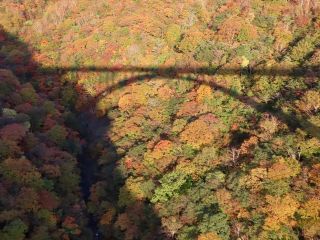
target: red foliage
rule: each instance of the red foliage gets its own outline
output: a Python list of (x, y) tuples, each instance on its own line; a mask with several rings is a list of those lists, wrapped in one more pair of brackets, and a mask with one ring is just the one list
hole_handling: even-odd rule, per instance
[(39, 192), (39, 202), (42, 208), (49, 209), (47, 210), (52, 210), (58, 207), (58, 202), (56, 197), (50, 192), (44, 190)]
[(7, 139), (5, 140), (19, 141), (24, 137), (25, 137), (27, 130), (27, 128), (21, 124), (14, 123), (12, 124), (6, 125), (6, 126), (0, 129), (0, 138)]
[(44, 121), (44, 125), (43, 130), (45, 130), (45, 131), (50, 129), (54, 126), (56, 125), (56, 121), (52, 119), (50, 115), (48, 115)]
[(103, 55), (102, 54), (103, 62), (104, 64), (108, 63), (111, 59), (115, 53), (118, 48), (118, 46), (116, 44), (110, 43), (107, 47)]
[(30, 112), (30, 110), (31, 110), (33, 106), (29, 103), (22, 103), (24, 104), (17, 105), (15, 108), (15, 109), (17, 112), (26, 113)]
[(209, 113), (204, 115), (200, 117), (199, 116), (199, 120), (203, 120), (205, 122), (209, 124), (216, 123), (218, 122), (218, 118), (213, 114), (211, 113)]
[(75, 220), (75, 218), (70, 216), (67, 216), (64, 220), (62, 224), (62, 226), (66, 229), (67, 229), (68, 233), (70, 230), (73, 234), (78, 235), (82, 232), (79, 229), (79, 227)]
[(191, 116), (197, 115), (200, 112), (201, 108), (199, 104), (195, 101), (191, 101), (183, 104), (177, 114), (178, 117)]
[(6, 37), (3, 32), (0, 31), (0, 42), (7, 40), (6, 39)]

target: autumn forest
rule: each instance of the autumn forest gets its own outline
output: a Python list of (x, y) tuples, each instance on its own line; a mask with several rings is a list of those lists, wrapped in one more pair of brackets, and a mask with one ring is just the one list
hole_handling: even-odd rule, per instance
[(320, 240), (320, 0), (46, 0), (0, 0), (0, 240), (262, 240)]

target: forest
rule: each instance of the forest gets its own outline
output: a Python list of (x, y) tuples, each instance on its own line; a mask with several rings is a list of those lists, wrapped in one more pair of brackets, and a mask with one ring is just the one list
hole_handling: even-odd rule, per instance
[(320, 0), (32, 0), (0, 0), (0, 240), (262, 240), (320, 240)]

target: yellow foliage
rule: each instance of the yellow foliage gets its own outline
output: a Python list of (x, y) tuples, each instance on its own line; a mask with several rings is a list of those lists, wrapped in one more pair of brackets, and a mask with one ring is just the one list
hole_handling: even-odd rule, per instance
[(168, 28), (166, 34), (166, 39), (169, 45), (170, 46), (174, 46), (179, 39), (180, 39), (181, 33), (181, 27), (179, 25), (175, 24), (170, 24)]
[(101, 219), (100, 220), (100, 224), (103, 225), (109, 225), (112, 221), (112, 220), (116, 213), (116, 209), (115, 208), (112, 208), (108, 209), (106, 213), (102, 215)]
[(120, 109), (123, 111), (129, 110), (130, 108), (141, 105), (146, 102), (146, 97), (140, 94), (141, 95), (135, 94), (124, 94), (119, 100), (118, 104)]
[(301, 150), (301, 154), (306, 156), (308, 157), (313, 155), (320, 151), (320, 140), (318, 138), (314, 137), (310, 139), (309, 139), (299, 142), (299, 143)]
[(195, 121), (186, 126), (185, 130), (180, 134), (180, 138), (182, 142), (185, 142), (197, 148), (199, 148), (202, 146), (210, 144), (213, 141), (214, 137), (211, 129), (209, 125), (205, 122), (198, 119), (198, 120)]
[(248, 66), (249, 66), (250, 62), (245, 56), (242, 56), (241, 67), (244, 68)]
[(162, 172), (176, 160), (177, 158), (173, 153), (174, 148), (174, 144), (171, 142), (167, 140), (161, 140), (154, 148), (152, 151), (148, 151), (145, 155), (144, 157), (144, 161), (148, 166), (153, 167), (154, 167), (161, 172)]
[(192, 161), (182, 161), (176, 166), (176, 170), (179, 171), (180, 171), (189, 175), (195, 180), (200, 180), (198, 179), (206, 173), (209, 169), (210, 171), (210, 164), (209, 164), (205, 166), (201, 165), (195, 159)]
[(184, 36), (180, 43), (179, 43), (177, 47), (181, 52), (185, 53), (189, 52), (193, 52), (196, 48), (200, 41), (204, 39), (204, 37), (203, 33), (199, 31), (200, 30), (193, 28), (195, 29), (190, 29)]
[(128, 90), (121, 96), (119, 100), (118, 105), (121, 111), (126, 111), (133, 108), (136, 108), (142, 105), (146, 105), (147, 103), (148, 98), (150, 95), (154, 95), (155, 93), (151, 86), (150, 86), (146, 84), (141, 84), (139, 85), (135, 85), (128, 87)]
[(192, 122), (186, 126), (184, 130), (180, 135), (180, 139), (181, 141), (191, 145), (196, 148), (200, 148), (201, 147), (209, 144), (213, 142), (214, 138), (219, 139), (221, 138), (221, 128), (222, 128), (221, 124), (217, 123), (217, 120), (213, 114), (208, 114), (202, 116), (198, 119), (193, 122)]
[(163, 107), (162, 105), (154, 107), (151, 109), (146, 109), (145, 108), (144, 115), (159, 125), (167, 123), (170, 119), (170, 115), (166, 113), (166, 111)]
[(274, 35), (276, 39), (275, 44), (275, 48), (276, 46), (277, 50), (281, 50), (291, 42), (293, 38), (292, 32), (291, 32), (284, 26), (277, 26), (274, 30)]
[(320, 163), (313, 165), (311, 171), (310, 169), (309, 175), (310, 181), (314, 183), (318, 186), (320, 186)]
[(144, 192), (142, 191), (141, 184), (143, 179), (135, 179), (131, 177), (129, 178), (128, 178), (125, 185), (127, 189), (127, 191), (129, 191), (132, 196), (133, 197), (138, 200), (140, 200), (144, 198)]
[(265, 220), (264, 229), (269, 230), (275, 230), (275, 231), (279, 229), (281, 224), (288, 225), (294, 225), (295, 221), (292, 219), (294, 214), (297, 210), (299, 206), (299, 204), (292, 196), (288, 195), (284, 196), (285, 197), (267, 195), (266, 197), (266, 201), (268, 205), (263, 210), (267, 215), (266, 219)]
[(277, 162), (272, 165), (269, 169), (268, 174), (268, 178), (272, 180), (277, 180), (285, 178), (293, 177), (299, 174), (301, 170), (301, 168), (299, 163), (296, 159), (290, 158), (282, 158), (282, 157), (278, 159)]
[(104, 22), (102, 27), (106, 34), (111, 34), (115, 31), (116, 27), (115, 22), (110, 19), (106, 19)]
[(259, 123), (259, 127), (263, 130), (261, 130), (261, 134), (258, 136), (264, 140), (268, 140), (272, 138), (272, 137), (279, 129), (280, 122), (276, 118), (272, 116), (271, 118), (266, 118), (262, 119)]
[(206, 100), (208, 99), (212, 99), (213, 97), (213, 92), (211, 87), (207, 85), (204, 85), (204, 84), (200, 86), (197, 91), (197, 101), (202, 103)]
[(247, 210), (242, 207), (241, 206), (240, 202), (235, 199), (228, 190), (224, 189), (218, 189), (216, 193), (217, 199), (222, 210), (232, 218), (238, 217), (241, 218), (248, 218), (249, 216), (249, 212), (248, 214)]
[(309, 221), (303, 229), (303, 234), (304, 232), (305, 239), (316, 239), (315, 237), (319, 235), (320, 229), (320, 221), (318, 220), (312, 220), (314, 221)]
[(187, 123), (187, 121), (183, 119), (176, 119), (173, 123), (171, 131), (174, 133), (180, 133), (183, 129)]
[(145, 193), (143, 190), (143, 183), (144, 179), (141, 177), (137, 178), (129, 177), (126, 181), (124, 186), (120, 189), (119, 197), (119, 201), (118, 202), (119, 206), (128, 206), (138, 201), (142, 200), (146, 198)]
[(249, 175), (247, 175), (240, 179), (240, 185), (246, 186), (251, 192), (258, 192), (262, 189), (263, 181), (267, 176), (267, 172), (266, 168), (263, 168), (259, 167), (251, 170)]
[(239, 32), (242, 27), (242, 25), (244, 21), (241, 17), (236, 16), (232, 16), (226, 20), (219, 26), (219, 30), (217, 36), (217, 38), (221, 41), (232, 42), (234, 38)]
[[(140, 115), (136, 115), (134, 116), (126, 119), (120, 118), (118, 118), (113, 122), (111, 130), (109, 134), (108, 134), (112, 141), (117, 141), (123, 137), (129, 137), (137, 139), (143, 138), (143, 130), (140, 124), (144, 121), (144, 117)], [(123, 129), (120, 132), (119, 129)]]
[(98, 116), (103, 116), (107, 113), (111, 106), (111, 104), (109, 100), (110, 99), (104, 98), (103, 98), (99, 100), (96, 105), (96, 111)]
[(308, 90), (304, 95), (301, 100), (297, 102), (297, 106), (301, 111), (309, 113), (312, 112), (317, 112), (320, 108), (320, 95), (319, 91), (313, 90)]
[(207, 232), (209, 233), (202, 234), (198, 236), (197, 240), (221, 240), (221, 238), (214, 232)]
[(311, 198), (313, 199), (309, 199), (306, 203), (304, 203), (302, 207), (299, 211), (300, 215), (301, 213), (302, 218), (309, 218), (320, 219), (320, 200), (316, 198)]
[(167, 100), (173, 97), (174, 93), (175, 92), (166, 85), (164, 86), (159, 88), (158, 90), (158, 94), (161, 99), (166, 100)]
[(255, 146), (258, 142), (258, 138), (255, 136), (250, 137), (247, 141), (246, 139), (241, 145), (240, 150), (241, 154), (247, 154), (249, 153), (251, 148)]

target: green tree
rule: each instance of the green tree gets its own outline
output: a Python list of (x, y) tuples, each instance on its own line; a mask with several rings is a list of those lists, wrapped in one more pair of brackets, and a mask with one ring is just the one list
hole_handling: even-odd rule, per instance
[(157, 188), (156, 189), (154, 195), (151, 200), (152, 203), (161, 202), (165, 202), (172, 198), (172, 197), (177, 195), (179, 194), (190, 187), (191, 187), (192, 182), (191, 177), (183, 173), (179, 172), (170, 172), (162, 177), (159, 181), (161, 185)]
[(53, 141), (55, 143), (59, 145), (63, 145), (66, 139), (67, 135), (67, 131), (65, 127), (60, 125), (55, 125), (47, 132), (49, 139)]
[(220, 213), (212, 214), (205, 214), (202, 219), (199, 225), (199, 229), (201, 233), (214, 232), (222, 239), (226, 240), (229, 239), (230, 231), (230, 229), (227, 215), (221, 212)]
[(28, 228), (26, 224), (21, 220), (19, 219), (15, 219), (17, 220), (14, 220), (8, 224), (4, 226), (4, 227), (0, 232), (0, 239), (5, 240), (21, 240), (25, 239), (25, 233), (26, 233)]

